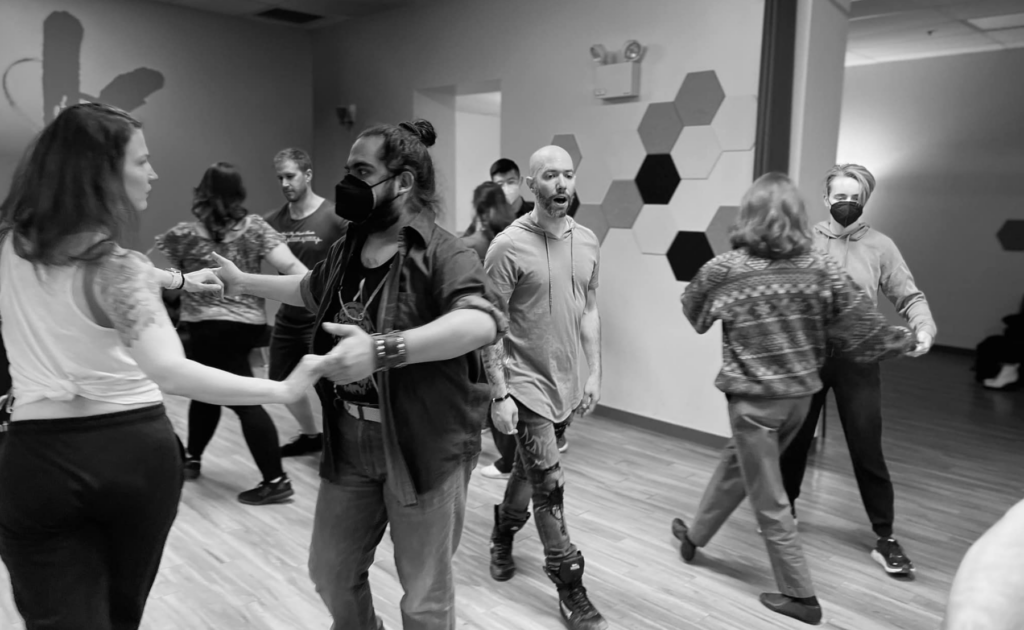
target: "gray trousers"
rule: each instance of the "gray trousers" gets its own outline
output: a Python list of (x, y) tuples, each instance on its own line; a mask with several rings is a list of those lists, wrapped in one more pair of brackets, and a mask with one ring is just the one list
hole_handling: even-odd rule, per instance
[(782, 480), (779, 460), (780, 454), (796, 436), (807, 414), (812, 397), (777, 399), (729, 396), (729, 414), (733, 436), (724, 449), (719, 463), (705, 492), (687, 537), (698, 547), (705, 546), (744, 499), (748, 495), (763, 535), (779, 592), (792, 597), (814, 597), (814, 590)]

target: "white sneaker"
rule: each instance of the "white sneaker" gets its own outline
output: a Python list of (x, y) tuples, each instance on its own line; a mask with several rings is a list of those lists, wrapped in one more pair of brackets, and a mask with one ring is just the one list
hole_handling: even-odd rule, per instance
[(481, 475), (487, 478), (502, 480), (506, 480), (510, 478), (510, 473), (504, 473), (498, 470), (494, 464), (491, 464), (481, 469)]
[(1020, 378), (1019, 373), (1020, 364), (1002, 364), (1000, 373), (994, 378), (986, 379), (982, 382), (986, 388), (995, 389), (1002, 389), (1017, 382)]

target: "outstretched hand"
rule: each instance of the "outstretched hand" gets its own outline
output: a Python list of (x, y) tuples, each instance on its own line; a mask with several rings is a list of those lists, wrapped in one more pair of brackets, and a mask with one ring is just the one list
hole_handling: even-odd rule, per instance
[(323, 329), (338, 338), (337, 345), (324, 357), (323, 376), (338, 385), (342, 385), (360, 381), (372, 375), (376, 367), (375, 349), (372, 337), (358, 326), (329, 323), (323, 323)]
[(224, 291), (224, 284), (213, 269), (201, 269), (184, 275), (184, 284), (182, 289), (191, 293), (213, 293), (219, 295)]
[(310, 387), (314, 385), (323, 375), (325, 357), (317, 355), (305, 355), (284, 381), (288, 393), (285, 404), (293, 403), (303, 398)]
[(211, 252), (211, 255), (220, 267), (212, 270), (221, 282), (223, 286), (224, 295), (238, 295), (243, 292), (241, 285), (244, 274), (233, 262), (215, 252)]
[(913, 350), (907, 353), (907, 356), (914, 357), (918, 357), (922, 356), (928, 352), (934, 343), (934, 340), (931, 334), (925, 331), (920, 331), (916, 333), (917, 344)]

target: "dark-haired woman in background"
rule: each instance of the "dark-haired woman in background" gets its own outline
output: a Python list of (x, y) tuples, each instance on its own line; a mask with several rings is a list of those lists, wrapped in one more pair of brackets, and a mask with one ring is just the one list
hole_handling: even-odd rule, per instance
[[(259, 273), (263, 259), (283, 274), (305, 274), (308, 270), (293, 254), (282, 237), (262, 217), (249, 213), (243, 205), (246, 195), (240, 174), (228, 163), (218, 162), (207, 169), (195, 191), (192, 210), (198, 221), (179, 224), (156, 238), (156, 248), (178, 267), (187, 272), (218, 266), (211, 253), (215, 252), (250, 273)], [(253, 376), (248, 355), (259, 343), (266, 327), (265, 301), (259, 297), (185, 293), (182, 297), (181, 322), (187, 322), (189, 334), (188, 356), (197, 362), (243, 376)], [(282, 467), (277, 429), (264, 407), (256, 405), (232, 405), (231, 409), (239, 416), (244, 439), (264, 479), (257, 487), (239, 494), (239, 502), (260, 505), (283, 501), (295, 493)], [(221, 406), (193, 400), (189, 408), (189, 429), (185, 477), (194, 480), (200, 475), (201, 458), (219, 423)]]
[(145, 208), (154, 173), (140, 123), (123, 111), (94, 103), (69, 106), (39, 134), (21, 161), (1, 209), (4, 228), (0, 248), (0, 314), (12, 381), (13, 410), (0, 438), (0, 556), (9, 571), (14, 599), (28, 630), (138, 629), (178, 505), (182, 483), (182, 450), (164, 410), (162, 391), (218, 404), (284, 403), (297, 400), (316, 377), (320, 359), (307, 356), (284, 384), (241, 377), (188, 361), (160, 297), (160, 288), (197, 288), (214, 275), (202, 271), (185, 278), (177, 270), (158, 270), (141, 254), (117, 246)]
[[(759, 178), (742, 198), (740, 214), (732, 235), (733, 251), (718, 256), (703, 266), (682, 295), (683, 312), (699, 334), (706, 333), (717, 319), (723, 322), (723, 365), (715, 385), (726, 394), (733, 437), (727, 445), (690, 526), (675, 518), (671, 531), (680, 541), (683, 561), (692, 562), (698, 547), (705, 546), (744, 499), (748, 495), (763, 535), (780, 593), (761, 594), (761, 602), (772, 611), (816, 625), (822, 616), (782, 482), (779, 457), (800, 430), (814, 394), (823, 387), (818, 371), (824, 362), (828, 342), (853, 361), (875, 361), (908, 353), (916, 342), (908, 329), (890, 326), (865, 295), (833, 259), (812, 247), (812, 238), (802, 201), (795, 186), (784, 174), (770, 173)], [(754, 289), (771, 286), (771, 293)]]

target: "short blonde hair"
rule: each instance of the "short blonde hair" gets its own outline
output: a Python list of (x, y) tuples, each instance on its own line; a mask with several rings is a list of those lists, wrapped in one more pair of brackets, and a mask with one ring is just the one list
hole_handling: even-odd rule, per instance
[(861, 197), (860, 204), (865, 206), (876, 185), (876, 180), (869, 170), (863, 166), (856, 164), (840, 164), (831, 168), (826, 175), (824, 186), (824, 191), (826, 199), (830, 196), (830, 189), (832, 181), (839, 177), (847, 177), (853, 179), (859, 183), (861, 188)]

